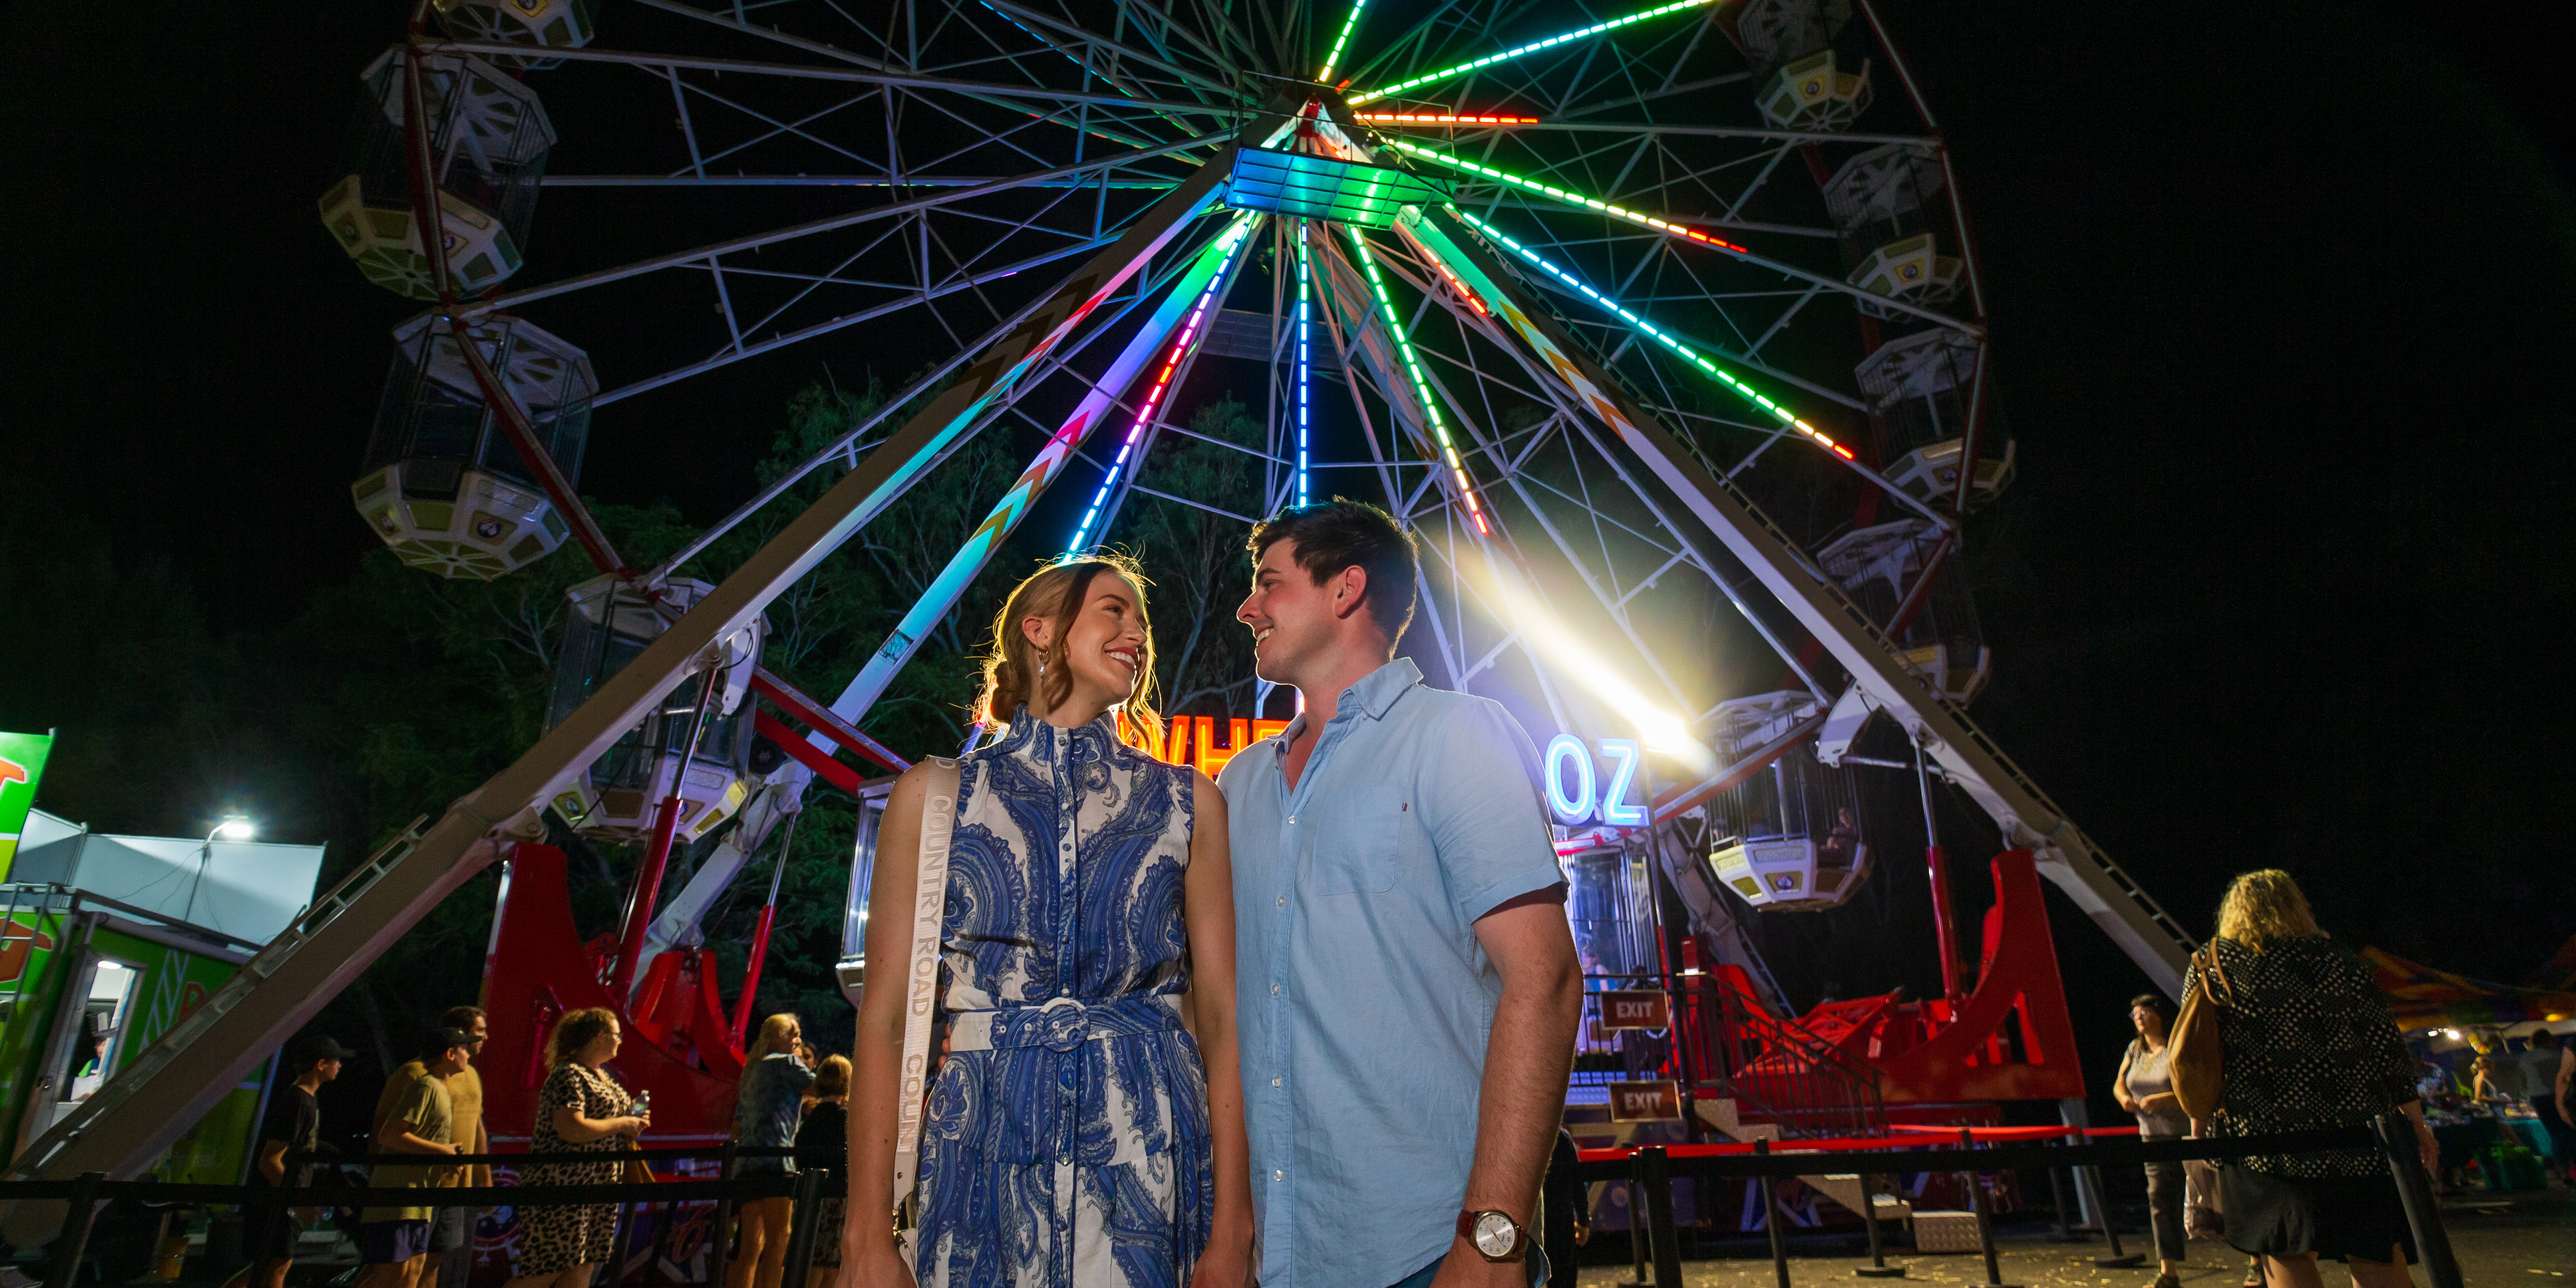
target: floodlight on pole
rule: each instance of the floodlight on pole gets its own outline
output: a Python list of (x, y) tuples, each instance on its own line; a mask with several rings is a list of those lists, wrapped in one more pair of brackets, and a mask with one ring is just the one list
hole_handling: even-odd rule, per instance
[(234, 815), (225, 817), (210, 833), (208, 841), (219, 840), (235, 842), (248, 842), (258, 834), (256, 824), (246, 816)]

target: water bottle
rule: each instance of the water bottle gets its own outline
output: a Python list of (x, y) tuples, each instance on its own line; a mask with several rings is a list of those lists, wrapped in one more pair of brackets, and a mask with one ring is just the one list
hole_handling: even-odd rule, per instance
[(637, 1094), (630, 1108), (630, 1114), (639, 1117), (648, 1117), (650, 1112), (650, 1089), (644, 1089)]

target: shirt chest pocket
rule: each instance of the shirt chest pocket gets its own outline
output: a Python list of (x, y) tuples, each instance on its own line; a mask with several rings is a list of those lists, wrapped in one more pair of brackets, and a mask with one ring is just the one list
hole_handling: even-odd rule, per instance
[(1310, 891), (1318, 895), (1378, 893), (1393, 889), (1416, 823), (1409, 788), (1373, 787), (1351, 793), (1331, 828), (1316, 839), (1309, 871)]

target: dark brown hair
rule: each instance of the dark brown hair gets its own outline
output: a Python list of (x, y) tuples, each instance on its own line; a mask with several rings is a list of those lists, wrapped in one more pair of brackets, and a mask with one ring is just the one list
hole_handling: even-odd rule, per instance
[(1318, 586), (1350, 567), (1359, 566), (1367, 576), (1362, 600), (1392, 649), (1409, 626), (1417, 605), (1418, 553), (1411, 536), (1385, 509), (1337, 496), (1332, 501), (1285, 509), (1269, 520), (1255, 525), (1246, 546), (1255, 568), (1270, 547), (1282, 540), (1294, 540), (1294, 559)]
[(488, 1019), (488, 1014), (482, 1007), (471, 1005), (460, 1005), (449, 1008), (439, 1016), (437, 1023), (440, 1027), (457, 1029), (471, 1034), (474, 1019)]
[[(1006, 725), (1040, 685), (1049, 708), (1064, 701), (1071, 691), (1072, 677), (1061, 661), (1065, 639), (1093, 580), (1105, 571), (1124, 577), (1136, 591), (1138, 613), (1147, 626), (1136, 684), (1125, 702), (1113, 709), (1125, 724), (1145, 735), (1147, 747), (1160, 744), (1164, 722), (1155, 710), (1156, 678), (1152, 633), (1144, 599), (1149, 582), (1133, 559), (1117, 552), (1106, 551), (1052, 562), (1016, 585), (992, 623), (992, 643), (983, 664), (984, 687), (974, 709), (980, 719)], [(1031, 617), (1049, 619), (1054, 625), (1051, 648), (1041, 657), (1018, 624)]]
[(615, 1022), (614, 1013), (605, 1006), (572, 1010), (559, 1018), (548, 1036), (545, 1055), (548, 1068), (556, 1068), (572, 1061), (582, 1049), (610, 1029)]

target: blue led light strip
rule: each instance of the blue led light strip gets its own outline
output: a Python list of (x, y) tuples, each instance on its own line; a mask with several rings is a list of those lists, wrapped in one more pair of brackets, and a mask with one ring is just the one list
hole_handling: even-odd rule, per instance
[(1775, 419), (1845, 460), (1856, 460), (1853, 453), (1797, 415), (1628, 308), (1479, 218), (1452, 205), (1448, 209), (1489, 239), (1517, 254), (1520, 258), (1550, 274), (1602, 308), (1621, 318), (1642, 334), (1704, 371)]
[(1345, 227), (1396, 348), (1444, 461), (1451, 470), (1462, 501), (1480, 535), (1491, 535), (1490, 526), (1449, 434), (1441, 410), (1408, 337), (1403, 328), (1374, 259), (1360, 230)]
[(1175, 372), (1201, 334), (1211, 307), (1227, 283), (1230, 264), (1240, 250), (1254, 221), (1246, 217), (1224, 235), (1229, 243), (1216, 272), (1202, 292), (1166, 354), (1166, 361), (1153, 378), (1147, 394), (1066, 550), (1068, 554), (1080, 553), (1089, 548), (1091, 527), (1102, 512), (1116, 484), (1123, 477), (1174, 378)]
[(1317, 82), (1329, 85), (1335, 65), (1339, 62), (1355, 29), (1367, 0), (1354, 0), (1332, 48), (1316, 77)]
[(1295, 504), (1301, 507), (1309, 503), (1310, 427), (1310, 376), (1309, 323), (1311, 287), (1307, 221), (1299, 221), (1297, 232), (1297, 342), (1295, 379), (1297, 448), (1294, 487)]

